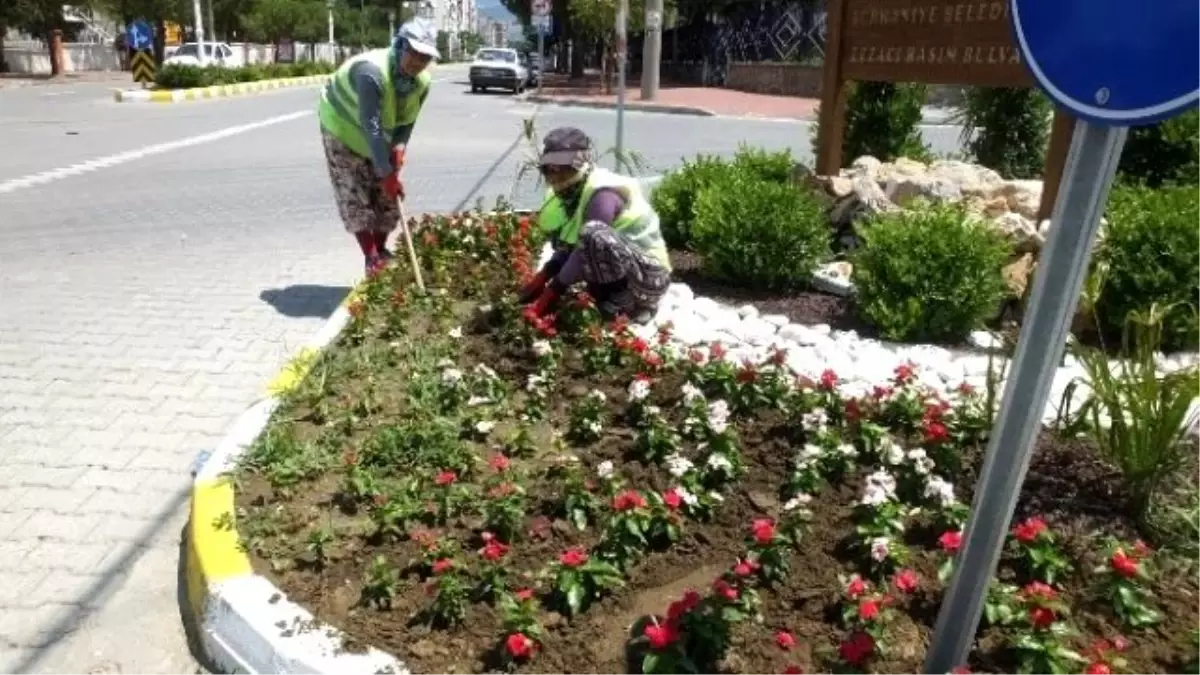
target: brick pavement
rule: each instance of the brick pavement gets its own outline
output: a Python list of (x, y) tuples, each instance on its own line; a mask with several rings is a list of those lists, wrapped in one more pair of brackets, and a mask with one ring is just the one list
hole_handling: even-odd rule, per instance
[[(650, 109), (665, 107), (694, 109), (716, 115), (758, 118), (813, 120), (820, 99), (750, 93), (716, 87), (684, 86), (667, 81), (661, 82), (658, 96), (651, 102), (641, 100), (639, 78), (630, 78), (627, 84), (626, 106), (631, 109)], [(604, 93), (598, 75), (592, 73), (582, 81), (573, 82), (560, 75), (547, 75), (541, 95), (549, 102), (580, 103), (592, 105), (616, 106), (616, 93)]]

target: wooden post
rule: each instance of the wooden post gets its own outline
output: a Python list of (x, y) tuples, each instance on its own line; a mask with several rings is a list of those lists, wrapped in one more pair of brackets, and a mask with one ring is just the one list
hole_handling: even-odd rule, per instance
[(816, 159), (816, 175), (837, 175), (841, 167), (845, 120), (846, 84), (842, 76), (842, 58), (841, 47), (843, 30), (842, 26), (846, 7), (846, 0), (829, 0), (826, 18), (826, 45), (823, 68), (821, 98), (818, 125), (818, 155)]
[(1066, 111), (1056, 105), (1047, 151), (1043, 175), (1043, 189), (1037, 217), (1039, 222), (1051, 217), (1062, 177), (1075, 125), (1075, 119)]

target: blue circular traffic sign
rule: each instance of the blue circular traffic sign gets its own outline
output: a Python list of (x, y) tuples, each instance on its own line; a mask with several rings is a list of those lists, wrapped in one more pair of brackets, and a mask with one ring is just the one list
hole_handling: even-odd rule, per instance
[(127, 28), (127, 43), (132, 49), (139, 50), (149, 49), (152, 45), (153, 41), (153, 33), (149, 23), (142, 19), (136, 19), (129, 24)]
[(1050, 98), (1082, 119), (1101, 124), (1125, 126), (1147, 124), (1167, 118), (1200, 102), (1200, 39), (1200, 3), (1195, 0), (1152, 0), (1142, 3), (1131, 3), (1126, 0), (1012, 0), (1012, 19), (1021, 55), (1035, 80)]

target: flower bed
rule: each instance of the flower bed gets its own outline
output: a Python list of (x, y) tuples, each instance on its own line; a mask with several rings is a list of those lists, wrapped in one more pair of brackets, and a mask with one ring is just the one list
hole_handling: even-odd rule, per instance
[[(538, 242), (524, 218), (474, 215), (425, 220), (418, 238), (430, 294), (418, 294), (401, 268), (369, 280), (344, 332), (285, 401), (238, 467), (237, 529), (257, 569), (319, 618), (347, 631), (350, 651), (368, 644), (394, 654), (415, 671), (645, 672), (919, 671), (956, 548), (990, 424), (989, 391), (947, 382), (907, 363), (874, 374), (872, 382), (795, 358), (766, 343), (762, 362), (741, 362), (746, 345), (683, 346), (667, 324), (651, 331), (616, 322), (604, 327), (587, 295), (573, 295), (550, 322), (523, 317), (513, 291), (531, 271)], [(965, 668), (999, 672), (1108, 672), (1176, 672), (1195, 657), (1196, 579), (1170, 555), (1149, 550), (1118, 497), (1116, 477), (1085, 443), (1043, 432), (976, 649)]]

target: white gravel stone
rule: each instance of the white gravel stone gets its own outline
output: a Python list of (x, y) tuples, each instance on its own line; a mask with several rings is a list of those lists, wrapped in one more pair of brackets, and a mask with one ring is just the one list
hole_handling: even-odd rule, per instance
[(744, 319), (746, 318), (759, 317), (759, 310), (754, 306), (749, 304), (745, 304), (737, 308), (738, 316)]
[(785, 315), (777, 314), (763, 314), (760, 318), (777, 327), (781, 327), (789, 323), (789, 319)]
[(994, 351), (1002, 349), (1003, 345), (1003, 341), (1000, 337), (989, 331), (983, 330), (972, 331), (969, 337), (969, 343), (976, 348), (988, 351)]

